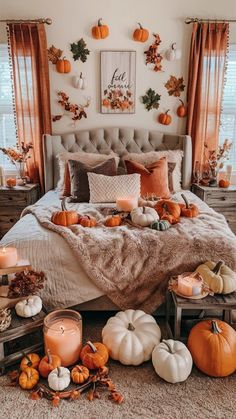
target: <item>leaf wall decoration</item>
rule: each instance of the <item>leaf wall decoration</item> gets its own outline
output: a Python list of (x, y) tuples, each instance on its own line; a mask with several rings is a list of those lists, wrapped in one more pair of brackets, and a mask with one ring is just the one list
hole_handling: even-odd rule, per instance
[(144, 96), (142, 96), (142, 102), (145, 106), (145, 108), (149, 111), (152, 109), (158, 109), (159, 107), (159, 102), (161, 98), (161, 95), (160, 95), (153, 90), (154, 89), (149, 88)]
[(184, 82), (183, 77), (177, 79), (176, 77), (171, 75), (169, 79), (165, 84), (166, 89), (168, 90), (168, 94), (171, 96), (179, 97), (182, 91), (183, 93), (185, 86), (183, 83)]
[(87, 57), (90, 53), (89, 49), (85, 47), (87, 46), (82, 37), (78, 42), (70, 44), (71, 48), (71, 53), (72, 51), (74, 61), (81, 60), (83, 63), (87, 61)]

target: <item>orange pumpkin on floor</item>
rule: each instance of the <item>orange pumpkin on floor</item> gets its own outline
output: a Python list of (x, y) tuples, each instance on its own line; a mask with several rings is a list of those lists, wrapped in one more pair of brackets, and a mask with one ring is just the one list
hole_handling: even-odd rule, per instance
[(219, 187), (222, 188), (228, 188), (230, 185), (230, 181), (226, 179), (220, 179), (219, 182)]
[(98, 224), (97, 223), (96, 219), (91, 217), (87, 215), (79, 217), (78, 223), (82, 226), (85, 227), (90, 227), (88, 228), (94, 227)]
[(89, 376), (89, 369), (86, 367), (82, 365), (77, 365), (72, 369), (71, 374), (71, 378), (73, 382), (73, 383), (80, 384), (84, 383), (88, 378)]
[(115, 216), (108, 217), (105, 222), (105, 226), (109, 227), (113, 227), (120, 226), (122, 221), (122, 218), (118, 215), (113, 215)]
[(64, 56), (62, 59), (58, 59), (57, 63), (56, 64), (56, 68), (57, 72), (62, 73), (69, 73), (71, 70), (71, 64), (69, 60), (67, 60)]
[(180, 204), (181, 212), (181, 216), (191, 218), (197, 217), (199, 215), (199, 211), (198, 207), (194, 204), (189, 204), (189, 203), (185, 195), (183, 194), (181, 194), (182, 197), (185, 202), (185, 206), (184, 204)]
[(66, 202), (66, 198), (63, 198), (61, 204), (61, 211), (54, 212), (52, 215), (51, 220), (54, 224), (59, 225), (66, 227), (78, 223), (79, 216), (77, 212), (74, 210), (67, 210), (65, 203)]
[(217, 377), (224, 377), (233, 373), (236, 368), (236, 333), (234, 329), (225, 322), (218, 320), (204, 320), (193, 327), (190, 332), (187, 346), (191, 353), (194, 363), (201, 371), (210, 376)]
[(97, 369), (103, 367), (107, 362), (109, 358), (109, 355), (107, 347), (103, 344), (98, 342), (94, 343), (88, 341), (86, 345), (82, 348), (80, 355), (81, 360), (84, 366), (85, 366), (89, 369)]
[(39, 374), (37, 370), (31, 367), (28, 367), (20, 374), (19, 379), (19, 384), (21, 388), (26, 390), (30, 390), (38, 383), (39, 379)]
[(37, 369), (39, 365), (40, 361), (40, 358), (38, 354), (34, 353), (29, 353), (31, 354), (25, 354), (21, 361), (20, 366), (20, 368), (23, 372), (26, 368), (31, 367)]
[(47, 351), (47, 355), (42, 358), (39, 364), (39, 369), (38, 367), (41, 376), (45, 378), (47, 378), (50, 372), (56, 368), (61, 366), (61, 360), (59, 356), (51, 354), (49, 350)]
[(149, 36), (149, 32), (146, 28), (145, 30), (140, 23), (138, 23), (139, 27), (140, 28), (135, 29), (133, 33), (133, 37), (134, 41), (141, 42), (146, 42), (148, 40)]
[(97, 26), (92, 27), (92, 34), (93, 38), (98, 40), (100, 39), (104, 39), (109, 36), (109, 27), (106, 25), (104, 25), (101, 23), (102, 19), (101, 17), (98, 21), (98, 22)]
[(158, 122), (161, 124), (165, 125), (169, 125), (172, 121), (172, 117), (168, 114), (169, 110), (168, 109), (165, 113), (161, 113), (158, 118)]

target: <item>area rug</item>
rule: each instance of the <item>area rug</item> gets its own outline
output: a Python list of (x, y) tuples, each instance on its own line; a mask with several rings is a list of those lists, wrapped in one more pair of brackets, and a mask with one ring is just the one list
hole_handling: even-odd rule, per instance
[[(236, 373), (229, 377), (222, 379), (212, 379), (202, 374), (195, 368), (186, 382), (179, 384), (172, 385), (165, 382), (157, 376), (150, 361), (138, 367), (131, 367), (123, 366), (117, 362), (109, 361), (110, 375), (117, 388), (125, 397), (124, 403), (120, 405), (113, 404), (107, 397), (105, 392), (100, 400), (88, 401), (85, 393), (80, 400), (71, 402), (63, 400), (58, 407), (53, 408), (47, 400), (32, 401), (27, 398), (29, 394), (17, 388), (7, 387), (8, 380), (5, 376), (0, 378), (0, 418), (11, 419), (22, 419), (26, 417), (37, 419), (108, 419), (133, 419), (137, 418), (148, 419), (190, 419), (194, 418), (203, 419), (213, 418), (225, 419), (235, 419), (235, 401)], [(101, 339), (101, 330), (110, 314), (92, 313), (83, 315), (84, 339), (95, 341)], [(165, 337), (165, 331), (161, 321), (160, 325)]]

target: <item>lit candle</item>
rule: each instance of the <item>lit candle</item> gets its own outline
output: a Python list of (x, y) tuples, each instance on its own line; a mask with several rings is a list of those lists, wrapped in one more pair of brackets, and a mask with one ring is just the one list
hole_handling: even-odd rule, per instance
[(0, 248), (0, 268), (2, 269), (12, 267), (17, 265), (18, 258), (17, 253), (17, 249), (13, 247), (2, 247), (4, 248)]
[(179, 276), (178, 277), (178, 292), (181, 294), (185, 296), (195, 296), (201, 294), (202, 289), (203, 279), (199, 276), (185, 276), (181, 275)]
[(117, 210), (120, 211), (124, 211), (129, 212), (138, 207), (138, 197), (132, 196), (128, 196), (130, 197), (121, 197), (117, 198), (116, 202)]
[(78, 361), (82, 345), (82, 320), (81, 315), (77, 312), (73, 310), (57, 310), (45, 316), (44, 323), (44, 335), (45, 353), (49, 350), (51, 354), (57, 355), (61, 358), (62, 366), (66, 367), (74, 364)]

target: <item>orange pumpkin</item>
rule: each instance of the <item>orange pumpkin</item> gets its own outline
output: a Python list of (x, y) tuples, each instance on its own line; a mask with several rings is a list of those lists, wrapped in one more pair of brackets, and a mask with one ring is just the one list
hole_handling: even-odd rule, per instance
[(85, 227), (90, 227), (88, 228), (94, 227), (98, 224), (97, 223), (96, 219), (91, 217), (87, 215), (79, 217), (78, 223), (82, 226)]
[(92, 27), (92, 34), (93, 38), (98, 39), (104, 39), (109, 36), (109, 27), (106, 25), (104, 25), (101, 23), (102, 19), (101, 17), (98, 21), (98, 22), (97, 26)]
[(181, 194), (182, 197), (185, 202), (185, 206), (184, 204), (180, 204), (181, 210), (181, 216), (187, 217), (189, 218), (193, 218), (198, 216), (199, 215), (199, 211), (198, 207), (194, 204), (189, 204), (189, 203), (185, 195), (183, 194)]
[(230, 181), (226, 179), (220, 179), (219, 182), (219, 187), (222, 188), (228, 188), (230, 185)]
[(38, 383), (39, 379), (39, 374), (37, 370), (31, 367), (27, 367), (24, 371), (22, 371), (19, 377), (19, 384), (21, 388), (26, 390), (30, 390)]
[(105, 222), (105, 226), (109, 227), (113, 227), (120, 226), (122, 221), (122, 218), (118, 215), (113, 215), (115, 216), (108, 217)]
[(61, 203), (61, 211), (54, 212), (52, 215), (51, 220), (54, 224), (59, 225), (66, 227), (78, 223), (79, 216), (75, 210), (67, 210), (65, 203), (66, 202), (66, 198), (63, 198), (62, 202)]
[(168, 109), (165, 113), (161, 113), (158, 118), (158, 122), (161, 124), (165, 125), (169, 125), (172, 121), (172, 117), (168, 114), (169, 110)]
[(80, 384), (84, 383), (88, 378), (89, 376), (89, 369), (86, 367), (82, 365), (77, 365), (72, 369), (71, 374), (71, 378), (73, 382), (73, 383)]
[(135, 29), (133, 33), (133, 39), (138, 42), (146, 42), (148, 40), (149, 36), (149, 32), (146, 28), (145, 30), (140, 23), (138, 23), (139, 27), (140, 28)]
[(161, 218), (161, 220), (165, 220), (169, 222), (172, 225), (177, 224), (179, 222), (179, 218), (176, 218), (172, 215), (167, 212), (166, 211), (166, 215), (165, 213)]
[(93, 343), (89, 341), (82, 349), (80, 355), (81, 360), (84, 366), (85, 366), (89, 369), (97, 369), (103, 367), (107, 362), (109, 358), (109, 355), (107, 347), (104, 344), (100, 343)]
[(188, 340), (188, 346), (195, 364), (201, 371), (210, 376), (217, 377), (223, 377), (232, 374), (236, 368), (236, 333), (234, 329), (225, 322), (218, 320), (205, 320), (192, 327)]
[(168, 213), (169, 214), (173, 216), (175, 217), (173, 218), (179, 219), (181, 212), (181, 211), (180, 207), (178, 203), (170, 200), (165, 199), (161, 199), (163, 200), (158, 201), (154, 207), (156, 210), (160, 218), (161, 218)]
[(67, 60), (64, 56), (62, 59), (58, 59), (57, 63), (56, 64), (56, 68), (57, 72), (62, 73), (69, 73), (71, 70), (71, 64), (69, 60)]
[(39, 364), (40, 362), (40, 358), (38, 354), (34, 353), (29, 353), (31, 354), (24, 354), (24, 356), (21, 361), (20, 366), (20, 368), (23, 372), (26, 368), (31, 367), (37, 369), (38, 369)]
[(179, 100), (181, 103), (177, 109), (177, 115), (180, 117), (185, 117), (187, 114), (187, 109), (184, 104), (184, 103), (180, 98)]
[(110, 106), (110, 101), (107, 99), (103, 99), (102, 104), (103, 106), (109, 108)]
[(47, 378), (50, 372), (54, 369), (61, 366), (61, 360), (59, 356), (51, 354), (49, 350), (47, 351), (47, 355), (42, 358), (39, 364), (39, 369), (38, 367), (41, 376), (45, 378)]

